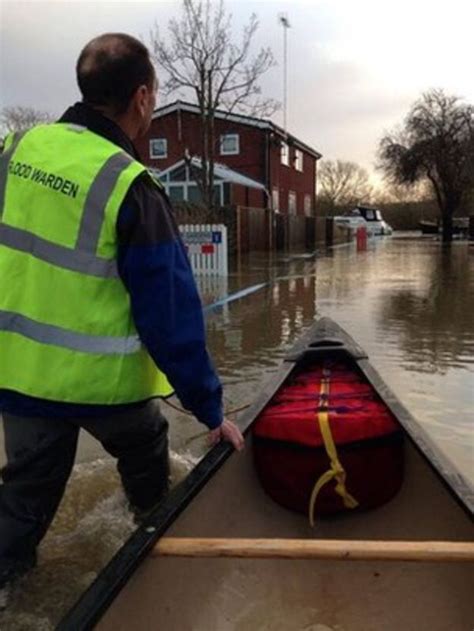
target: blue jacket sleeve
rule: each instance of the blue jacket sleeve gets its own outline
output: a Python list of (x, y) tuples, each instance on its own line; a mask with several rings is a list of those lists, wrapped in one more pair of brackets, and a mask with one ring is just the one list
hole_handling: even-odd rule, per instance
[(222, 388), (206, 347), (205, 330), (201, 303), (190, 265), (166, 196), (154, 186), (150, 186), (146, 181), (139, 181), (131, 188), (120, 210), (117, 227), (119, 241), (118, 262), (119, 273), (130, 295), (132, 312), (139, 336), (156, 364), (167, 376), (183, 406), (194, 414), (198, 420), (211, 429), (219, 426), (223, 420), (222, 403)]

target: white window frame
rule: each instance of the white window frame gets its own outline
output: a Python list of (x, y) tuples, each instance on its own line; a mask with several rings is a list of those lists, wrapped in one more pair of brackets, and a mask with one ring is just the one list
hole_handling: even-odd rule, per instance
[(303, 153), (300, 149), (295, 149), (294, 164), (297, 171), (303, 172)]
[(312, 204), (311, 197), (313, 197), (309, 194), (305, 194), (304, 197), (304, 212), (306, 216), (312, 216)]
[[(167, 146), (167, 139), (165, 138), (151, 138), (149, 142), (149, 148), (150, 158), (153, 159), (165, 159), (168, 157)], [(162, 143), (163, 143), (164, 150), (163, 154), (156, 155), (153, 150), (153, 144), (158, 141)]]
[[(220, 155), (238, 155), (240, 152), (240, 141), (239, 134), (220, 134)], [(235, 140), (235, 145), (234, 149), (226, 150), (224, 146), (225, 141)]]
[[(288, 193), (288, 214), (295, 215), (297, 214), (297, 195), (295, 191), (290, 190)], [(294, 207), (293, 209), (291, 208), (290, 199), (292, 198), (294, 198)]]
[[(183, 181), (179, 181), (163, 182), (165, 191), (169, 197), (170, 193), (170, 187), (184, 187), (184, 192), (183, 201), (189, 201), (189, 188), (198, 186), (194, 180), (185, 180)], [(215, 182), (214, 186), (218, 189), (218, 203), (223, 206), (224, 194), (224, 182)]]
[(290, 149), (288, 144), (284, 141), (281, 142), (280, 153), (280, 161), (282, 165), (289, 166)]
[(279, 210), (280, 204), (279, 192), (279, 188), (277, 187), (273, 187), (272, 192), (272, 206), (273, 210)]

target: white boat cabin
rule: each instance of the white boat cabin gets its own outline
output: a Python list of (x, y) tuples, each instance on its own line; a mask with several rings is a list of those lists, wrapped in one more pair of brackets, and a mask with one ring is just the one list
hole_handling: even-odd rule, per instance
[(346, 226), (355, 232), (360, 227), (365, 227), (367, 231), (368, 236), (377, 236), (390, 235), (393, 231), (390, 225), (385, 222), (383, 218), (380, 210), (363, 206), (358, 206), (345, 215), (335, 216), (334, 220), (337, 225)]

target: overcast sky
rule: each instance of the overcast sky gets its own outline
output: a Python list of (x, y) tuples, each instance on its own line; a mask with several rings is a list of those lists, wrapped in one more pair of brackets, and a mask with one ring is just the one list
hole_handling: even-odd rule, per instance
[[(474, 0), (452, 0), (441, 2), (430, 0), (294, 0), (290, 2), (267, 0), (258, 1), (226, 0), (234, 18), (234, 32), (236, 36), (253, 11), (260, 19), (260, 28), (256, 37), (256, 47), (270, 45), (278, 63), (261, 82), (265, 94), (282, 101), (283, 49), (283, 31), (277, 20), (279, 12), (286, 12), (291, 25), (288, 35), (288, 130), (328, 158), (352, 160), (372, 170), (377, 143), (382, 134), (402, 121), (412, 103), (425, 90), (436, 86), (474, 103)], [(180, 0), (127, 1), (43, 0), (0, 0), (0, 106), (26, 105), (58, 114), (79, 97), (74, 75), (75, 61), (82, 46), (95, 35), (107, 31), (123, 31), (140, 37), (147, 43), (150, 29), (154, 22), (163, 26), (162, 33), (166, 34), (167, 21), (180, 13)], [(275, 123), (282, 124), (282, 111), (274, 116)]]

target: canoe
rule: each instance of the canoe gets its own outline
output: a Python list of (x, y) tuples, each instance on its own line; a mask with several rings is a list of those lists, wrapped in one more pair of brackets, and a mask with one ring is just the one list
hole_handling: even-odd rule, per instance
[[(370, 363), (364, 351), (333, 320), (322, 318), (294, 345), (279, 369), (238, 420), (246, 438), (246, 449), (238, 454), (226, 443), (215, 446), (157, 508), (147, 521), (134, 533), (56, 628), (60, 631), (91, 629), (106, 631), (159, 629), (169, 631), (284, 631), (303, 629), (310, 631), (420, 631), (470, 630), (473, 626), (472, 588), (474, 580), (473, 560), (472, 525), (474, 497), (472, 488), (385, 384)], [(257, 477), (252, 450), (253, 428), (294, 374), (307, 366), (308, 362), (343, 360), (373, 389), (374, 395), (389, 411), (404, 434), (404, 481), (394, 497), (379, 507), (316, 519), (312, 528), (306, 516), (283, 507), (268, 496)]]

